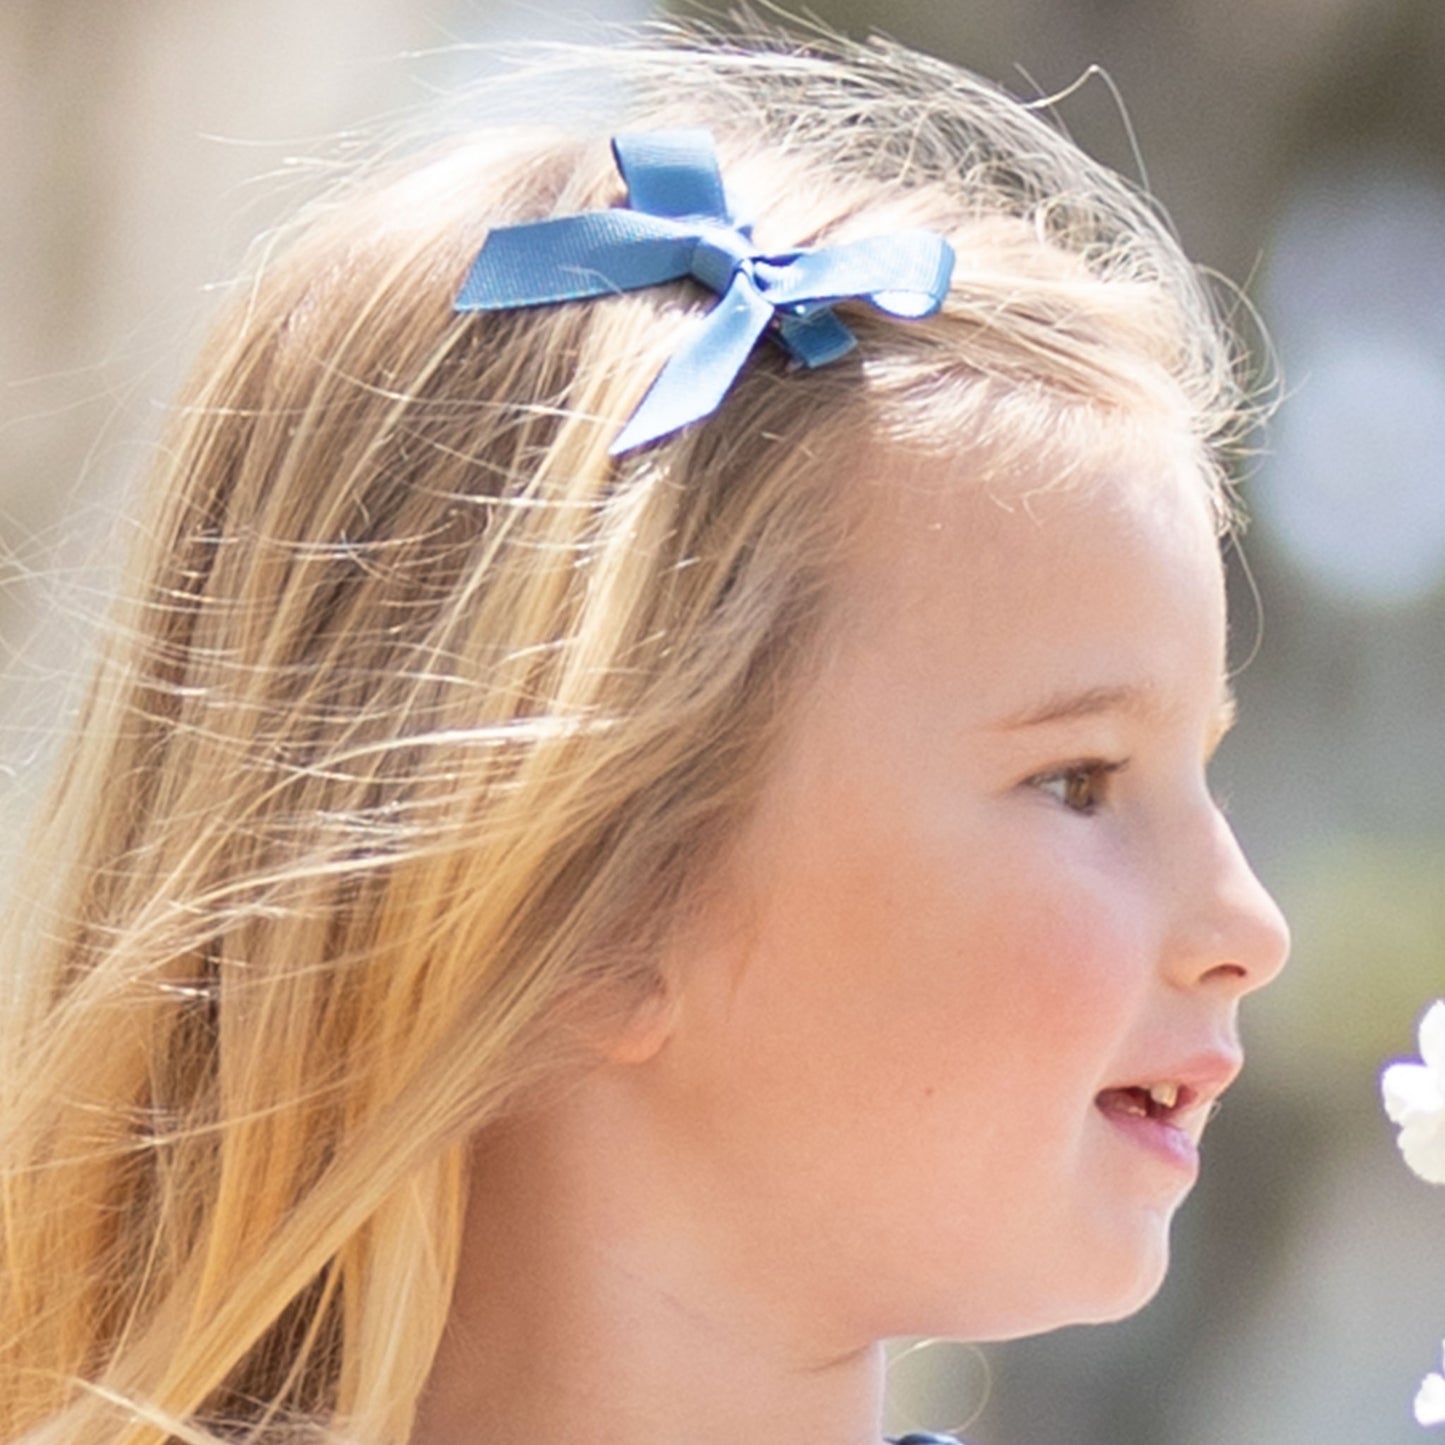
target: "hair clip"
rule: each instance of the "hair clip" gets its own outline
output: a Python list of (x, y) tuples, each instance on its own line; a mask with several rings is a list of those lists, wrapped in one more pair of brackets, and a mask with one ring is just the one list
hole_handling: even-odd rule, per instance
[(725, 198), (713, 137), (707, 130), (673, 130), (619, 135), (612, 140), (614, 157), (628, 190), (627, 207), (492, 229), (454, 302), (455, 309), (493, 311), (558, 303), (640, 289), (690, 276), (722, 297), (671, 357), (610, 449), (612, 456), (652, 442), (714, 412), (765, 330), (798, 362), (811, 368), (834, 361), (857, 345), (854, 336), (830, 308), (840, 299), (861, 299), (901, 319), (919, 319), (939, 311), (951, 277), (955, 257), (947, 240), (931, 231), (911, 230), (829, 246), (767, 255), (755, 250), (748, 226), (734, 221)]

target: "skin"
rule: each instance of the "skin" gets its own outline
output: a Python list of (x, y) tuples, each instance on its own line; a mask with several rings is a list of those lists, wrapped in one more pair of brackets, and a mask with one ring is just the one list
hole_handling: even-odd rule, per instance
[[(1154, 1294), (1167, 1266), (1169, 1221), (1194, 1179), (1189, 1153), (1212, 1096), (1238, 1068), (1237, 1005), (1283, 965), (1288, 934), (1207, 790), (1205, 766), (1228, 721), (1223, 576), (1205, 494), (1184, 441), (1162, 423), (1121, 435), (1082, 483), (1048, 492), (1043, 475), (988, 494), (969, 484), (965, 463), (878, 457), (865, 464), (874, 513), (842, 575), (827, 650), (790, 726), (760, 804), (731, 847), (707, 898), (662, 959), (667, 991), (575, 1091), (482, 1143), (454, 1316), (414, 1439), (429, 1445), (584, 1438), (599, 1445), (811, 1439), (877, 1445), (881, 1384), (878, 1340), (903, 1333), (994, 1339), (1128, 1314)], [(1199, 1096), (1164, 1140), (1102, 1106), (1101, 1091), (1177, 1078), (1192, 1068)]]

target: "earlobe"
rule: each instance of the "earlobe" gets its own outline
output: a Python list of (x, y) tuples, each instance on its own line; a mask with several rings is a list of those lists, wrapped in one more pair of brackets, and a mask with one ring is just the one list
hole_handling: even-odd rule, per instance
[(677, 990), (664, 974), (658, 973), (651, 989), (637, 1004), (603, 1049), (603, 1056), (607, 1062), (620, 1065), (636, 1065), (648, 1062), (658, 1054), (671, 1036), (677, 1020), (679, 1000)]

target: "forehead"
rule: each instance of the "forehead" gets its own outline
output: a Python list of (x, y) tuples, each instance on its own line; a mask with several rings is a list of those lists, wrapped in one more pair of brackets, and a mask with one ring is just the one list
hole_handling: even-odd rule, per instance
[(902, 686), (905, 672), (926, 665), (961, 679), (959, 706), (1021, 711), (1035, 705), (1039, 694), (1129, 686), (1152, 692), (1176, 688), (1186, 664), (1192, 680), (1206, 669), (1224, 691), (1224, 596), (1211, 493), (1189, 438), (1160, 428), (1157, 434), (1134, 432), (1092, 455), (1002, 469), (986, 457), (924, 458), (882, 448), (860, 458), (868, 512), (840, 576), (834, 615), (838, 639), (877, 650)]
[(881, 443), (858, 449), (850, 465), (862, 487), (864, 524), (857, 533), (853, 564), (860, 575), (874, 564), (895, 565), (903, 552), (918, 562), (936, 552), (945, 551), (977, 570), (1014, 570), (1053, 551), (1082, 552), (1086, 535), (1123, 548), (1146, 539), (1195, 542), (1207, 535), (1211, 557), (1217, 553), (1217, 492), (1192, 435), (1171, 421), (1071, 419), (1047, 439), (1025, 450), (1017, 445), (965, 446), (952, 454), (923, 453)]

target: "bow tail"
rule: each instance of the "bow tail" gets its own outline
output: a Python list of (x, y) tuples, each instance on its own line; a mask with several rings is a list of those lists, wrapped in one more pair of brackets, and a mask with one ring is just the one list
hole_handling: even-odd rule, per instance
[(772, 317), (774, 309), (743, 272), (736, 273), (718, 305), (699, 319), (696, 327), (673, 354), (610, 449), (613, 456), (653, 441), (710, 414), (718, 407)]

